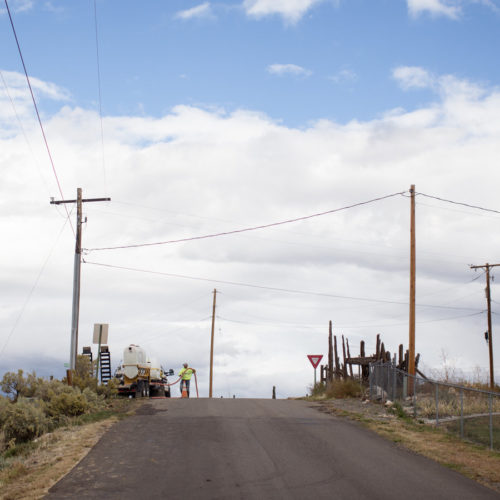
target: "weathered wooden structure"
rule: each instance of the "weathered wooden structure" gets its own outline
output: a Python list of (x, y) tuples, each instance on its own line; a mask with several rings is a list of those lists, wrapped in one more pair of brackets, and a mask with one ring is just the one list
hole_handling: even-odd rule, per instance
[[(359, 356), (351, 356), (349, 340), (342, 335), (342, 356), (343, 362), (341, 363), (339, 358), (337, 340), (337, 336), (333, 335), (333, 343), (332, 340), (332, 326), (330, 321), (329, 330), (329, 352), (328, 357), (329, 363), (326, 365), (321, 365), (321, 375), (320, 380), (323, 384), (336, 378), (360, 377), (363, 381), (368, 381), (369, 375), (369, 365), (374, 362), (391, 362), (399, 369), (408, 372), (409, 362), (409, 350), (404, 351), (403, 343), (399, 345), (398, 354), (391, 355), (391, 351), (386, 351), (385, 345), (381, 340), (380, 333), (376, 337), (376, 346), (375, 353), (367, 356), (365, 350), (365, 340), (360, 341)], [(420, 357), (418, 353), (415, 358), (416, 373), (425, 378), (425, 376), (418, 368)], [(352, 368), (358, 366), (357, 370)]]

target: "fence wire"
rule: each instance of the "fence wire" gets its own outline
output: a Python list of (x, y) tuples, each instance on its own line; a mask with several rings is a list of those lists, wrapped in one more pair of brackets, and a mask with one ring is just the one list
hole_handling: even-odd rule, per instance
[(500, 450), (500, 393), (493, 392), (441, 382), (410, 375), (403, 371), (398, 369), (391, 363), (376, 362), (370, 365), (369, 388), (370, 399), (384, 402), (388, 401), (399, 402), (407, 414), (428, 423), (432, 423), (466, 440), (487, 446), (494, 450)]

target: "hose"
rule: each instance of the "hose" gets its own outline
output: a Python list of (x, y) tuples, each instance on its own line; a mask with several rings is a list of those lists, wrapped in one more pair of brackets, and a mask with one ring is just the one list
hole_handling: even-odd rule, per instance
[[(189, 369), (193, 370), (193, 372), (195, 379), (195, 383), (197, 398), (199, 398), (199, 393), (198, 389), (197, 376), (196, 371), (189, 367), (190, 368), (186, 368)], [(179, 377), (175, 382), (171, 383), (167, 383), (166, 385), (170, 387), (178, 383), (182, 378), (182, 376), (179, 376)]]
[(182, 377), (180, 377), (174, 382), (172, 383), (168, 383), (165, 385), (169, 386), (169, 387), (174, 385), (180, 381)]

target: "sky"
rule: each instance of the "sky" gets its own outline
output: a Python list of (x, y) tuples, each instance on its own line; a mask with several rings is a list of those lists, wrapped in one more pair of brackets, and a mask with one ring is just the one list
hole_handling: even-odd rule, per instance
[[(352, 356), (358, 355), (361, 339), (372, 354), (378, 333), (391, 353), (408, 344), (410, 213), (409, 186), (416, 185), (417, 290), (416, 349), (421, 355), (421, 368), (428, 376), (450, 371), (461, 377), (488, 379), (489, 367), (484, 273), (468, 266), (499, 263), (500, 69), (496, 59), (500, 40), (500, 2), (493, 0), (266, 0), (135, 2), (125, 0), (9, 0), (9, 6), (45, 134), (46, 148), (4, 2), (0, 6), (0, 219), (3, 243), (0, 249), (0, 373), (18, 369), (62, 377), (69, 357), (74, 247), (75, 206), (51, 206), (50, 199), (74, 199), (79, 186), (85, 198), (111, 197), (111, 202), (85, 203), (79, 346), (91, 345), (94, 323), (108, 323), (112, 365), (116, 366), (129, 343), (139, 344), (166, 367), (178, 371), (184, 361), (197, 368), (201, 395), (207, 395), (213, 289), (217, 289), (213, 395), (227, 397), (271, 397), (273, 384), (279, 397), (306, 395), (314, 377), (306, 354), (327, 354), (328, 322), (332, 320), (334, 335), (348, 337)], [(500, 342), (497, 338), (500, 290), (492, 281), (494, 362), (497, 381), (500, 377)], [(315, 217), (245, 232), (239, 230), (310, 216)], [(237, 233), (201, 239), (196, 237), (233, 231)]]

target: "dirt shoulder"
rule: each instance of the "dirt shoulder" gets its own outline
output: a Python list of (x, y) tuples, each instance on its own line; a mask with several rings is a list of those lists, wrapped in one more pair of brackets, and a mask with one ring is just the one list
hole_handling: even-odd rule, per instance
[(126, 410), (122, 408), (114, 415), (107, 415), (105, 419), (89, 423), (56, 429), (55, 431), (43, 435), (34, 442), (26, 452), (8, 459), (9, 463), (4, 463), (0, 470), (0, 500), (35, 499), (43, 498), (51, 487), (69, 472), (82, 460), (107, 430), (120, 419), (134, 412), (139, 405), (133, 401)]
[(403, 447), (432, 459), (443, 465), (456, 471), (500, 493), (500, 453), (491, 451), (486, 448), (462, 441), (457, 437), (449, 434), (428, 424), (420, 423), (408, 418), (400, 418), (388, 411), (383, 405), (352, 398), (316, 401), (312, 404), (320, 411), (351, 419), (372, 430)]

